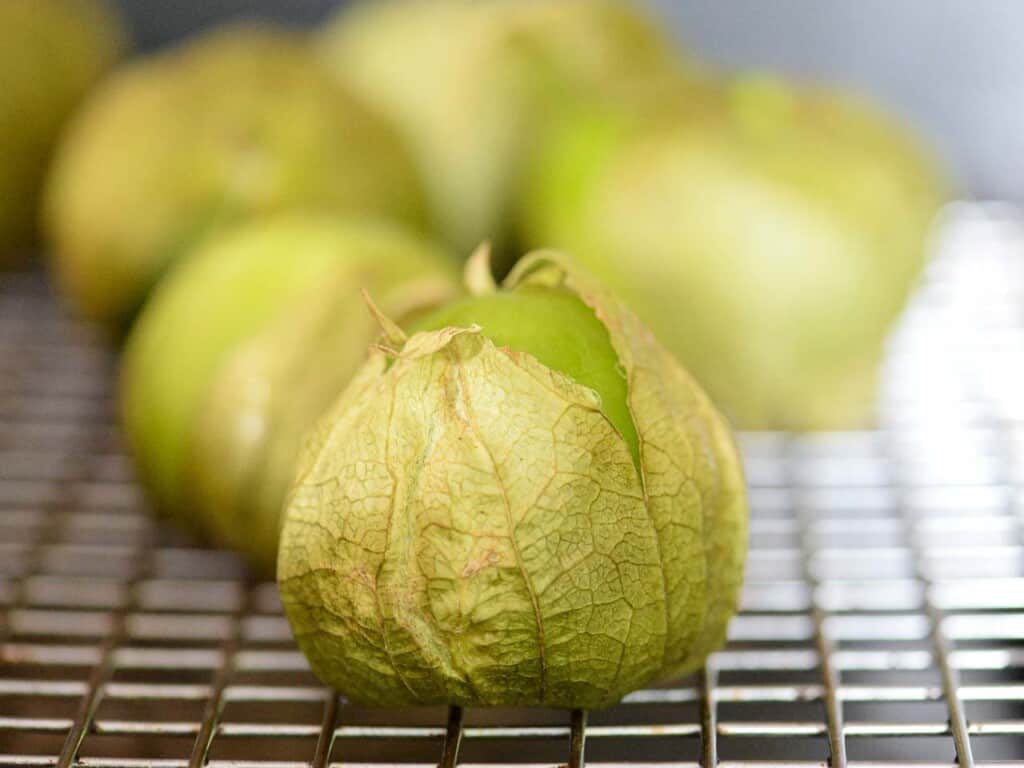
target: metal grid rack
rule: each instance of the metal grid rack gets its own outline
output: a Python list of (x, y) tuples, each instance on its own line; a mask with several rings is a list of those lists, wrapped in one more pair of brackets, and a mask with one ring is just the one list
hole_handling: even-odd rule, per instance
[(112, 358), (99, 338), (62, 316), (44, 278), (33, 272), (0, 279), (0, 767), (177, 768), (191, 766), (292, 768), (368, 764), (458, 764), (582, 762), (584, 739), (590, 764), (755, 765), (1005, 765), (1024, 766), (1024, 224), (1010, 210), (960, 204), (947, 216), (927, 280), (893, 340), (879, 430), (869, 432), (743, 435), (753, 505), (752, 546), (742, 613), (732, 622), (729, 644), (700, 675), (630, 695), (621, 705), (588, 717), (546, 710), (382, 711), (354, 707), (320, 687), (293, 646), (272, 584), (254, 581), (231, 555), (199, 547), (146, 513), (113, 428)]

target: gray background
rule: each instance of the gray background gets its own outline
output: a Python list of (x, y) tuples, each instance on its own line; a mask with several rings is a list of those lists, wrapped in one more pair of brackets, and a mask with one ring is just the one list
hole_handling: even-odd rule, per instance
[[(1024, 0), (651, 0), (654, 5), (686, 45), (710, 61), (729, 68), (768, 68), (811, 80), (839, 83), (888, 105), (917, 127), (944, 156), (964, 195), (1024, 201)], [(300, 24), (317, 22), (339, 4), (337, 0), (120, 0), (142, 47), (152, 48), (225, 18), (260, 17)]]

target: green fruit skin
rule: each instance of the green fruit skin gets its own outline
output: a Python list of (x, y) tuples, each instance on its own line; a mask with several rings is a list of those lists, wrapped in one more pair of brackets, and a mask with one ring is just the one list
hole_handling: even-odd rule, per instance
[(90, 88), (123, 52), (127, 40), (120, 20), (102, 0), (3, 0), (0, 4), (0, 145), (3, 149), (0, 158), (0, 263), (17, 260), (35, 242), (42, 184), (54, 145), (69, 115)]
[[(721, 642), (738, 598), (746, 549), (747, 507), (740, 460), (727, 425), (697, 385), (626, 308), (563, 256), (544, 252), (527, 257), (511, 272), (504, 294), (461, 303), (421, 322), (424, 327), (476, 320), (479, 324), (418, 332), (392, 353), (375, 352), (308, 437), (287, 504), (277, 571), (282, 603), (300, 647), (320, 679), (356, 702), (379, 706), (435, 704), (593, 708), (608, 706), (633, 689), (698, 667)], [(623, 392), (606, 382), (625, 381), (625, 401), (636, 437), (637, 457), (608, 410)], [(571, 345), (581, 339), (595, 359), (573, 357)], [(578, 381), (574, 374), (590, 378), (600, 392)]]
[(626, 441), (635, 460), (639, 455), (639, 444), (627, 403), (627, 383), (606, 329), (591, 310), (575, 295), (562, 289), (524, 287), (518, 290), (464, 298), (440, 308), (416, 324), (415, 331), (436, 330), (452, 326), (458, 327), (481, 326), (483, 334), (498, 347), (531, 354), (544, 365), (595, 391), (601, 398), (602, 410)]
[(305, 214), (280, 214), (264, 222), (244, 224), (215, 236), (181, 261), (161, 283), (142, 312), (126, 344), (120, 377), (122, 422), (141, 478), (157, 507), (247, 554), (264, 571), (273, 567), (282, 501), (303, 432), (345, 385), (373, 340), (375, 326), (359, 290), (373, 290), (391, 310), (414, 311), (421, 300), (429, 307), (456, 295), (455, 260), (425, 241), (390, 224)]
[(439, 0), (435, 2), (387, 0), (355, 3), (343, 9), (320, 36), (320, 52), (339, 78), (394, 122), (411, 149), (425, 182), (437, 229), (456, 252), (468, 253), (485, 239), (493, 242), (499, 271), (508, 266), (507, 210), (519, 183), (519, 171), (556, 113), (577, 99), (607, 98), (623, 102), (645, 101), (685, 69), (673, 44), (664, 36), (658, 23), (632, 4), (613, 0)]
[(923, 264), (928, 228), (945, 196), (945, 185), (928, 157), (890, 121), (869, 108), (838, 96), (794, 87), (761, 75), (691, 92), (670, 113), (634, 119), (606, 110), (579, 110), (538, 154), (521, 201), (520, 230), (526, 244), (571, 249), (584, 265), (615, 288), (702, 383), (737, 426), (750, 429), (819, 429), (859, 427), (869, 423), (877, 370), (887, 330), (900, 311)]
[(180, 253), (216, 229), (249, 218), (290, 211), (389, 217), (417, 229), (425, 227), (425, 205), (416, 173), (398, 137), (380, 117), (335, 82), (309, 50), (304, 37), (267, 27), (236, 25), (215, 30), (168, 51), (138, 59), (107, 80), (80, 113), (62, 144), (48, 184), (46, 218), (59, 284), (73, 305), (87, 318), (113, 325), (123, 322), (141, 303), (147, 292)]

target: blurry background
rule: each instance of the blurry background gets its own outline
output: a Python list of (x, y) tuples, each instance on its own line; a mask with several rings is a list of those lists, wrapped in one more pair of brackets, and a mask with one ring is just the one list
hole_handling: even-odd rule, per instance
[[(843, 84), (884, 104), (916, 126), (948, 161), (966, 196), (1024, 201), (1024, 67), (1019, 66), (1024, 45), (1024, 4), (1003, 0), (862, 0), (854, 4), (843, 0), (776, 0), (770, 3), (742, 0), (723, 3), (716, 0), (653, 0), (653, 4), (673, 26), (678, 37), (713, 64), (739, 68), (764, 67), (801, 77)], [(306, 25), (321, 20), (340, 3), (330, 0), (119, 0), (142, 48), (152, 48), (228, 17), (250, 16)]]

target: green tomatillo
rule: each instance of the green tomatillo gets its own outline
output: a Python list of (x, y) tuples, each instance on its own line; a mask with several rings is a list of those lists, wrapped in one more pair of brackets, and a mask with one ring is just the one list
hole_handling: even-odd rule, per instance
[(345, 6), (320, 37), (320, 52), (341, 80), (390, 118), (405, 139), (422, 173), (439, 231), (457, 251), (466, 253), (484, 239), (494, 241), (497, 255), (508, 259), (506, 239), (510, 204), (519, 180), (519, 169), (556, 113), (578, 99), (605, 98), (629, 103), (643, 102), (666, 81), (676, 79), (682, 70), (678, 53), (657, 22), (632, 3), (621, 0), (365, 0)]
[(174, 268), (147, 303), (126, 345), (121, 376), (122, 419), (141, 479), (159, 508), (245, 553), (262, 571), (273, 569), (282, 504), (304, 432), (342, 390), (363, 360), (376, 332), (359, 292), (372, 289), (390, 313), (409, 320), (458, 294), (454, 258), (392, 225), (311, 215), (281, 214), (264, 222), (248, 223), (213, 237)]
[(318, 677), (355, 701), (373, 705), (454, 704), (466, 706), (517, 705), (586, 708), (609, 706), (631, 690), (697, 667), (724, 640), (727, 622), (736, 607), (746, 551), (747, 507), (741, 465), (729, 428), (702, 390), (631, 312), (563, 256), (538, 251), (517, 264), (501, 291), (457, 302), (420, 321), (420, 331), (408, 338), (384, 318), (385, 339), (309, 436), (287, 504), (277, 571), (282, 603), (300, 646)]
[(887, 330), (899, 312), (923, 264), (928, 227), (943, 198), (944, 186), (930, 159), (912, 139), (875, 110), (831, 93), (796, 87), (766, 76), (751, 76), (724, 84), (701, 84), (683, 92), (673, 105), (640, 115), (602, 108), (580, 109), (552, 132), (536, 158), (521, 200), (520, 238), (532, 247), (564, 247), (629, 302), (739, 427), (752, 429), (812, 429), (860, 426), (869, 422), (876, 376)]
[(417, 228), (425, 224), (425, 205), (415, 170), (397, 136), (386, 122), (334, 81), (298, 35), (264, 26), (228, 26), (126, 66), (99, 89), (73, 124), (61, 148), (48, 186), (47, 221), (59, 284), (76, 308), (89, 318), (116, 325), (137, 309), (148, 291), (175, 258), (208, 233), (243, 219), (287, 210), (386, 217)]
[(14, 260), (34, 243), (37, 233), (39, 199), (51, 153), (70, 114), (102, 74), (106, 72), (124, 50), (126, 37), (120, 20), (103, 0), (3, 0), (0, 4), (0, 263)]

